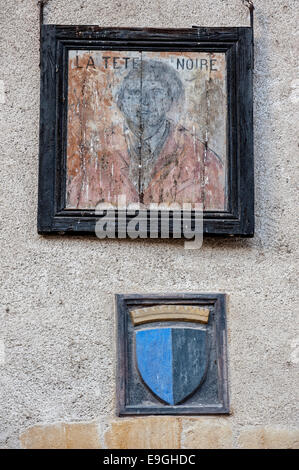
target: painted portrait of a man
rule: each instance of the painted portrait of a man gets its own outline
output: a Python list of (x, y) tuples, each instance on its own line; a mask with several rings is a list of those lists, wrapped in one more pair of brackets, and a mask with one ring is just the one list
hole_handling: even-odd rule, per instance
[[(73, 161), (79, 161), (76, 168), (72, 164), (70, 152), (68, 168), (67, 203), (70, 208), (93, 208), (100, 202), (117, 203), (119, 196), (125, 196), (127, 204), (138, 202), (148, 206), (152, 203), (164, 204), (179, 203), (202, 203), (206, 210), (222, 210), (225, 206), (225, 167), (223, 158), (210, 148), (207, 142), (199, 138), (195, 125), (191, 130), (184, 125), (180, 117), (188, 99), (184, 82), (175, 68), (164, 61), (149, 58), (133, 62), (132, 68), (128, 68), (115, 86), (112, 73), (116, 74), (117, 68), (110, 70), (110, 78), (106, 59), (106, 82), (97, 83), (97, 87), (103, 86), (107, 88), (105, 97), (109, 96), (112, 103), (109, 110), (114, 109), (114, 113), (107, 113), (107, 98), (105, 111), (103, 95), (98, 91), (85, 90), (86, 96), (95, 101), (92, 107), (95, 111), (98, 102), (98, 112), (101, 116), (101, 124), (98, 126), (91, 122), (90, 103), (79, 98), (80, 127), (85, 126), (88, 132), (83, 133), (78, 147), (79, 157), (73, 152)], [(97, 68), (95, 63), (90, 72), (87, 67), (87, 72), (96, 74)], [(121, 61), (114, 60), (113, 64), (121, 66)]]

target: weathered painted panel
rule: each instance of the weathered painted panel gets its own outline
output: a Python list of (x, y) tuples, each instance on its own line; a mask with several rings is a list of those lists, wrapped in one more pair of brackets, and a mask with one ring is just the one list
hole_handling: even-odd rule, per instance
[(125, 196), (127, 204), (141, 202), (147, 206), (152, 203), (203, 203), (205, 210), (225, 210), (227, 197), (226, 178), (227, 159), (226, 150), (227, 99), (226, 82), (226, 62), (224, 53), (185, 52), (89, 51), (69, 51), (67, 151), (67, 208), (92, 209), (100, 202), (118, 203), (118, 196)]

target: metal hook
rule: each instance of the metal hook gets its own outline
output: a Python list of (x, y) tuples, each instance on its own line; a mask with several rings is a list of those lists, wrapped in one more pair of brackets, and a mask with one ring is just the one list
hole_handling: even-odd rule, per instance
[[(250, 26), (252, 29), (252, 41), (254, 41), (253, 37), (254, 35), (254, 29), (253, 31), (254, 25), (254, 10), (255, 8), (252, 0), (242, 0), (243, 5), (247, 7), (249, 9), (250, 15)], [(254, 68), (254, 45), (252, 45), (253, 50), (252, 55), (252, 68)]]
[(49, 1), (50, 0), (40, 0), (36, 3), (39, 5), (40, 13), (40, 25), (42, 25), (44, 21), (44, 8)]

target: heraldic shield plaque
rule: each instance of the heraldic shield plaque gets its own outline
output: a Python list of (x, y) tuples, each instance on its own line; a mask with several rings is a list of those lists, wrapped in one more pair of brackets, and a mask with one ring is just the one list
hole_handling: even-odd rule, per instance
[(180, 414), (184, 415), (197, 414), (229, 414), (227, 374), (225, 306), (225, 294), (174, 294), (170, 295), (116, 295), (118, 334), (118, 344), (117, 399), (119, 416), (132, 415), (158, 414), (171, 415)]

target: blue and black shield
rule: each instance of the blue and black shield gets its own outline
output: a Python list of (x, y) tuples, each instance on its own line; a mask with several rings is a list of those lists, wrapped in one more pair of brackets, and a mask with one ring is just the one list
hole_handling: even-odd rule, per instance
[[(136, 329), (135, 334), (137, 367), (144, 382), (153, 393), (165, 402), (171, 405), (179, 404), (197, 390), (205, 378), (208, 362), (208, 355), (207, 330), (190, 326), (182, 326), (182, 321), (208, 323), (209, 310), (196, 307), (182, 306), (175, 311), (175, 306), (165, 306), (153, 307), (132, 311), (131, 315), (134, 325), (148, 324), (146, 328)], [(155, 327), (151, 324), (155, 321), (163, 322), (163, 326)]]

